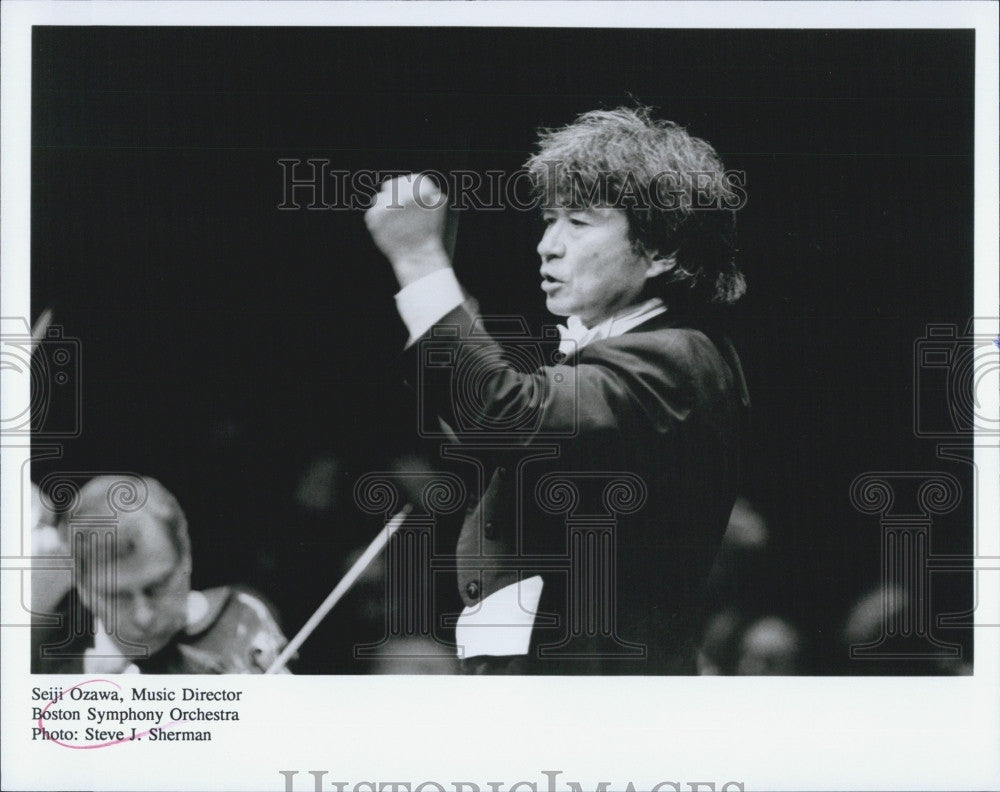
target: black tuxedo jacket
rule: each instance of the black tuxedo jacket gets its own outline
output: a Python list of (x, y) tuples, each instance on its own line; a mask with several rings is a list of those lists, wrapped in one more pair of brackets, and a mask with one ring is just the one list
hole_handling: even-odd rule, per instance
[[(443, 453), (472, 462), (479, 473), (456, 548), (455, 563), (461, 600), (469, 607), (516, 580), (540, 574), (545, 582), (528, 656), (521, 665), (526, 673), (625, 674), (693, 673), (693, 643), (699, 623), (702, 587), (724, 532), (737, 492), (749, 399), (739, 361), (728, 339), (709, 323), (689, 321), (668, 311), (617, 337), (591, 343), (566, 360), (550, 359), (540, 366), (524, 365), (527, 350), (519, 341), (509, 355), (482, 328), (469, 303), (445, 315), (430, 332), (408, 349), (422, 410), (434, 412), (455, 431), (453, 442)], [(542, 342), (536, 354), (549, 355)]]

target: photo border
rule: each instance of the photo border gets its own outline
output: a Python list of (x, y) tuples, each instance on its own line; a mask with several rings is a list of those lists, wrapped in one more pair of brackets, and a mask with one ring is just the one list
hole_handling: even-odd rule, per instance
[[(700, 790), (738, 782), (747, 790), (868, 789), (989, 789), (1000, 781), (1000, 620), (997, 518), (998, 447), (995, 437), (977, 441), (977, 574), (981, 579), (972, 678), (630, 678), (296, 677), (157, 678), (157, 686), (176, 689), (192, 685), (245, 691), (240, 727), (221, 730), (210, 745), (132, 746), (130, 751), (70, 751), (29, 739), (31, 689), (41, 683), (28, 673), (28, 630), (4, 627), (1, 696), (4, 789), (284, 789), (282, 770), (298, 772), (295, 789), (309, 789), (309, 770), (327, 771), (324, 781), (423, 783), (502, 783), (505, 791), (522, 780), (546, 789), (547, 772), (560, 772), (557, 784), (611, 782), (610, 789), (650, 789), (665, 781)], [(46, 3), (5, 2), (2, 11), (2, 154), (0, 316), (29, 316), (30, 73), (32, 25), (39, 25), (408, 26), (763, 27), (914, 28), (976, 28), (975, 197), (975, 317), (994, 317), (998, 311), (997, 19), (994, 3), (559, 3)], [(27, 548), (27, 442), (5, 439), (0, 450), (4, 616), (21, 597), (11, 572)], [(4, 375), (2, 398), (7, 403), (27, 403), (28, 379)], [(996, 319), (976, 324), (975, 334), (997, 337)], [(50, 684), (72, 684), (73, 678), (52, 678)]]

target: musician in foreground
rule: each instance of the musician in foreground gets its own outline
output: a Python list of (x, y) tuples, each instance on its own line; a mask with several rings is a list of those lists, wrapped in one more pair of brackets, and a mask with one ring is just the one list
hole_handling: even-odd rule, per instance
[(186, 517), (175, 497), (155, 479), (102, 475), (81, 486), (75, 505), (64, 515), (59, 527), (74, 557), (74, 586), (55, 611), (63, 618), (60, 626), (33, 630), (32, 672), (39, 673), (264, 673), (286, 642), (267, 604), (250, 590), (228, 586), (199, 591), (191, 590), (192, 557)]
[[(411, 335), (407, 353), (422, 404), (431, 407), (450, 428), (465, 457), (479, 459), (483, 473), (456, 546), (456, 572), (464, 609), (457, 619), (456, 642), (465, 673), (694, 674), (694, 639), (700, 617), (700, 594), (736, 498), (749, 400), (738, 358), (728, 337), (727, 315), (746, 287), (734, 260), (734, 222), (741, 196), (712, 147), (673, 123), (653, 120), (644, 108), (586, 112), (566, 127), (542, 132), (539, 150), (526, 162), (546, 226), (538, 246), (540, 285), (549, 312), (567, 318), (560, 359), (545, 361), (532, 371), (513, 364), (478, 326), (478, 307), (459, 285), (443, 242), (447, 208), (429, 179), (411, 176), (387, 182), (366, 215), (368, 230), (398, 279), (397, 307)], [(507, 437), (480, 443), (480, 427), (514, 427)], [(432, 343), (437, 361), (452, 360), (454, 365), (431, 365), (419, 350)]]

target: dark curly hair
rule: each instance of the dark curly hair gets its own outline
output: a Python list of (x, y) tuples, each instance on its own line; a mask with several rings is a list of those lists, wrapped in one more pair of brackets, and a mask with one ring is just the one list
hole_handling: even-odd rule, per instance
[(625, 210), (632, 242), (637, 250), (674, 258), (676, 267), (650, 284), (650, 290), (663, 297), (671, 306), (730, 306), (739, 300), (746, 290), (745, 278), (735, 263), (735, 214), (745, 197), (733, 174), (725, 171), (720, 158), (708, 142), (692, 136), (674, 122), (652, 119), (649, 107), (622, 107), (612, 110), (596, 110), (582, 114), (566, 127), (540, 130), (538, 151), (525, 162), (536, 198), (542, 207), (603, 205)]

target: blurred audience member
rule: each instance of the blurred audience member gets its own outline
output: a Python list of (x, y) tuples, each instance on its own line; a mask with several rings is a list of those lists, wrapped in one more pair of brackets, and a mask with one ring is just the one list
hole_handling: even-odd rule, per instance
[(906, 598), (906, 593), (901, 586), (881, 586), (858, 599), (850, 612), (843, 633), (844, 640), (847, 646), (859, 646), (876, 642), (883, 636), (887, 620), (897, 618), (901, 612)]
[(769, 535), (765, 519), (752, 505), (745, 497), (738, 497), (731, 513), (724, 538), (725, 544), (729, 546), (750, 549), (763, 549), (768, 545)]
[(737, 666), (737, 675), (794, 675), (800, 672), (803, 649), (803, 641), (798, 630), (782, 618), (775, 616), (767, 616), (753, 623), (744, 631)]
[[(908, 610), (912, 605), (910, 592), (901, 585), (878, 587), (859, 598), (851, 609), (842, 632), (843, 651), (849, 665), (846, 670), (850, 674), (894, 675), (970, 675), (973, 671), (972, 664), (960, 656), (949, 656), (949, 651), (944, 645), (936, 649), (929, 639), (917, 635), (901, 636), (898, 626), (911, 619)], [(851, 650), (869, 647), (868, 653), (851, 656)]]
[(726, 530), (707, 583), (709, 600), (716, 609), (723, 609), (734, 605), (744, 609), (763, 582), (770, 540), (769, 533), (765, 519), (754, 508), (747, 499), (740, 497), (736, 502), (730, 516)]
[(741, 623), (740, 615), (733, 608), (715, 614), (708, 620), (696, 658), (699, 675), (732, 675), (735, 670)]
[(428, 637), (407, 637), (390, 639), (378, 649), (371, 663), (371, 674), (409, 674), (432, 675), (455, 674), (459, 673), (459, 665), (454, 653), (454, 647), (445, 646)]
[(324, 454), (310, 461), (302, 473), (296, 485), (294, 500), (297, 506), (307, 512), (314, 514), (330, 514), (337, 505), (342, 470), (338, 458), (332, 454)]

